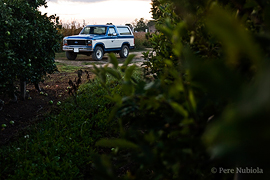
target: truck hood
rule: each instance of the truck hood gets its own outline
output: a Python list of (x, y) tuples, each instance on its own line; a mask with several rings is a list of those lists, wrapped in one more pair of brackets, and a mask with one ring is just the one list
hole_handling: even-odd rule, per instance
[(91, 40), (95, 39), (99, 39), (105, 37), (105, 35), (95, 35), (91, 34), (87, 35), (83, 34), (85, 35), (78, 35), (68, 36), (63, 39), (65, 39), (69, 40), (74, 39), (83, 39), (81, 40), (86, 39), (91, 39)]

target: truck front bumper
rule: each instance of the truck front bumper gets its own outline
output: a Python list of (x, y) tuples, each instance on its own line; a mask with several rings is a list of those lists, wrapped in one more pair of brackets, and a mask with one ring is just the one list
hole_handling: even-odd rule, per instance
[(93, 51), (92, 46), (63, 46), (63, 51), (72, 51), (76, 53), (85, 52), (92, 52)]

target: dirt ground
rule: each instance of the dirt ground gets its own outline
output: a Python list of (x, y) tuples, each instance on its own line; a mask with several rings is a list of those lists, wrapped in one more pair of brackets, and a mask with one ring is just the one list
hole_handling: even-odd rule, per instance
[[(77, 71), (75, 70), (70, 72), (64, 71), (56, 72), (50, 75), (47, 75), (44, 82), (39, 84), (43, 93), (38, 92), (33, 85), (29, 84), (27, 86), (27, 90), (30, 96), (26, 100), (22, 100), (19, 96), (19, 86), (17, 86), (18, 101), (15, 103), (10, 101), (8, 97), (4, 95), (0, 95), (0, 99), (4, 100), (4, 105), (2, 110), (0, 110), (0, 146), (4, 145), (11, 141), (14, 141), (23, 130), (28, 128), (28, 127), (36, 122), (44, 120), (45, 116), (52, 111), (57, 111), (58, 107), (57, 103), (65, 100), (69, 95), (67, 89), (69, 80), (75, 81), (75, 78), (77, 78)], [(72, 61), (68, 60), (64, 57), (62, 58), (56, 59), (56, 63), (59, 67), (64, 65), (67, 66), (73, 66), (79, 69), (86, 70), (90, 72), (90, 79), (95, 77), (90, 71), (92, 70), (93, 64), (104, 65), (108, 63), (108, 56), (105, 55), (102, 61), (93, 61), (91, 57), (87, 56), (78, 56), (76, 60)], [(140, 66), (144, 60), (142, 57), (142, 52), (133, 52), (130, 54), (136, 54), (135, 58), (133, 59), (133, 63)], [(88, 81), (86, 73), (83, 73), (82, 84)], [(124, 62), (125, 59), (121, 59), (117, 55), (120, 64)], [(53, 100), (53, 104), (49, 103)]]

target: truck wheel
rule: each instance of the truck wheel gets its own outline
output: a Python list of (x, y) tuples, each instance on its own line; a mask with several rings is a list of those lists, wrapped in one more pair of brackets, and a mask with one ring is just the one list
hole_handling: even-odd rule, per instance
[(123, 45), (121, 51), (119, 53), (121, 58), (127, 58), (129, 54), (129, 47), (127, 45)]
[(66, 56), (68, 60), (75, 60), (77, 56), (77, 54), (73, 52), (66, 51)]
[(92, 58), (96, 61), (98, 61), (102, 60), (104, 53), (102, 47), (98, 46), (97, 46), (92, 54)]

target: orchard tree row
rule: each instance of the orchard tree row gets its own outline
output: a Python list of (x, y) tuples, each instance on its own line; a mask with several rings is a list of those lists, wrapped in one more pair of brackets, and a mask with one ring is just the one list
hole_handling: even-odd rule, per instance
[(22, 85), (26, 83), (33, 83), (37, 85), (47, 73), (52, 73), (56, 68), (54, 61), (55, 53), (59, 47), (59, 43), (61, 39), (61, 35), (59, 34), (57, 29), (58, 25), (58, 19), (54, 16), (47, 17), (47, 14), (42, 15), (38, 8), (41, 6), (46, 6), (46, 0), (40, 0), (30, 1), (26, 0), (0, 0), (0, 40), (1, 38), (0, 47), (0, 93), (8, 94), (13, 98), (15, 97), (14, 90), (15, 92), (14, 83), (17, 81), (21, 81)]

